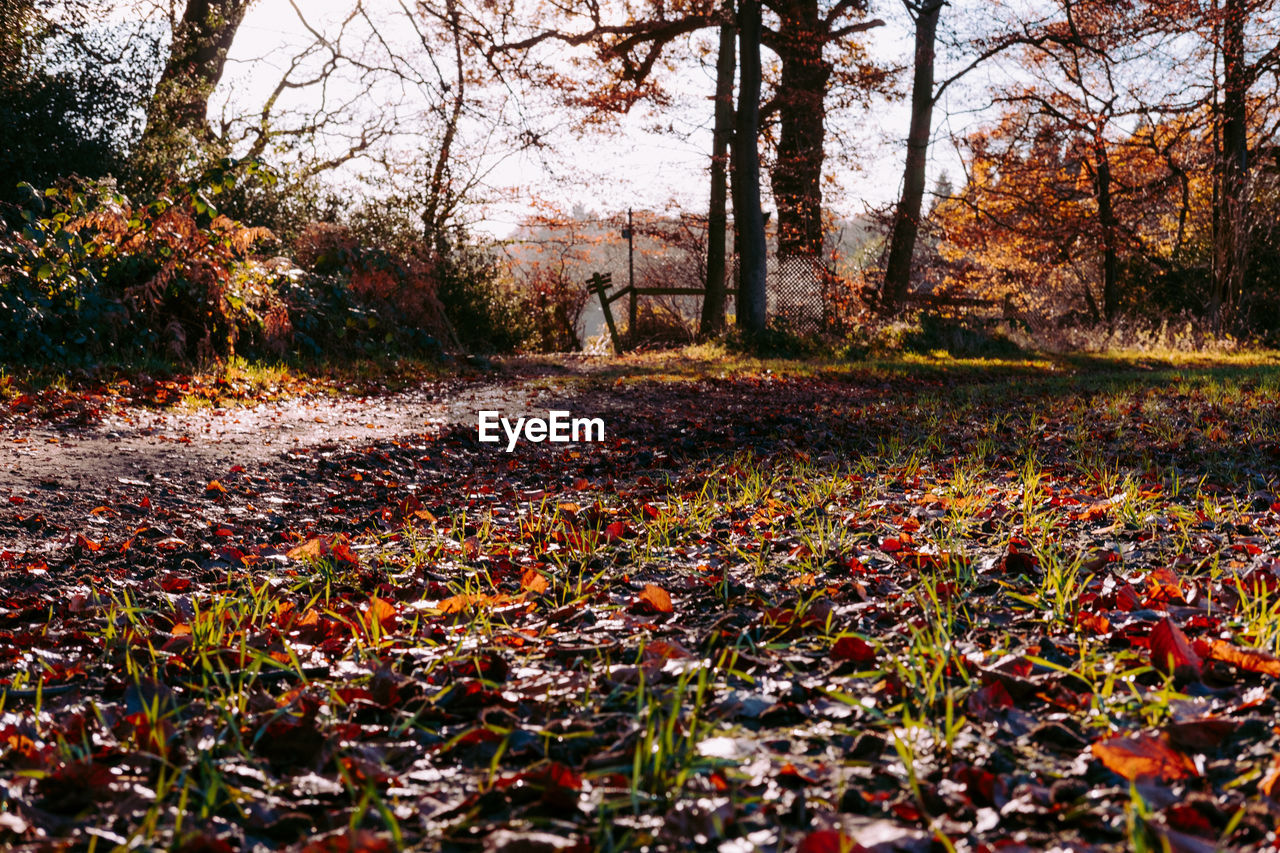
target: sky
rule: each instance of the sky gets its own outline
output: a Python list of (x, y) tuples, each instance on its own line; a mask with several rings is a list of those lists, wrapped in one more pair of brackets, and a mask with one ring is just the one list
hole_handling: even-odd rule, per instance
[[(655, 114), (641, 109), (604, 134), (576, 137), (565, 126), (551, 130), (549, 150), (510, 157), (496, 164), (486, 179), (486, 203), (469, 213), (480, 228), (500, 237), (528, 213), (535, 197), (603, 213), (613, 213), (629, 207), (663, 209), (673, 205), (700, 213), (705, 210), (710, 116), (709, 97), (715, 85), (711, 68), (685, 70), (676, 85), (678, 108)], [(293, 55), (312, 40), (288, 0), (259, 0), (247, 15), (231, 51), (223, 83), (215, 97), (214, 114), (228, 104), (231, 110), (257, 108)], [(847, 117), (843, 135), (856, 141), (861, 169), (834, 166), (837, 188), (827, 188), (827, 205), (843, 218), (858, 215), (871, 206), (884, 206), (896, 199), (902, 168), (901, 139), (906, 135), (906, 106), (899, 103), (881, 105), (868, 114)], [(892, 19), (890, 25), (875, 31), (870, 41), (876, 56), (902, 62), (911, 55), (911, 41), (903, 23)], [(312, 27), (330, 33), (351, 5), (339, 0), (307, 0), (299, 3)], [(948, 153), (937, 153), (933, 174), (948, 168)], [(657, 132), (656, 125), (668, 125), (677, 132)], [(380, 108), (376, 99), (366, 107)]]

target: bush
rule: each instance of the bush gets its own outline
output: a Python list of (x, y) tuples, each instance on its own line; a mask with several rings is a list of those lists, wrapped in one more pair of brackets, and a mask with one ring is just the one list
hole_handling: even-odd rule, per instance
[(589, 294), (585, 288), (565, 275), (539, 266), (522, 284), (517, 285), (516, 301), (520, 319), (521, 338), (518, 344), (520, 349), (542, 353), (576, 351), (583, 347), (578, 329)]
[(296, 249), (297, 262), (317, 275), (338, 278), (348, 286), (355, 298), (380, 316), (388, 327), (403, 326), (424, 330), (439, 337), (447, 336), (449, 326), (444, 307), (437, 297), (438, 281), (438, 264), (416, 258), (400, 256), (381, 248), (365, 244), (355, 238), (348, 227), (326, 223), (313, 223), (301, 234)]
[(651, 297), (641, 301), (638, 306), (636, 328), (627, 333), (632, 348), (684, 346), (693, 342), (696, 337), (695, 322), (685, 317), (676, 306), (662, 301), (656, 301)]
[(532, 335), (532, 323), (513, 284), (503, 276), (497, 263), (484, 252), (469, 243), (457, 241), (453, 250), (439, 261), (437, 294), (452, 324), (460, 346), (468, 351), (488, 353), (511, 352), (524, 348), (526, 342)]
[(0, 356), (6, 359), (83, 360), (112, 355), (122, 357), (157, 355), (186, 360), (218, 358), (233, 354), (241, 320), (229, 286), (232, 268), (258, 243), (271, 237), (265, 229), (248, 229), (219, 214), (209, 199), (246, 172), (258, 171), (255, 165), (225, 161), (194, 182), (140, 205), (115, 192), (112, 182), (68, 182), (40, 193), (29, 186), (21, 231), (6, 231), (0, 247), (0, 298), (5, 308), (3, 322), (10, 325), (0, 344)]
[(203, 177), (146, 203), (133, 203), (107, 182), (68, 182), (39, 194), (29, 187), (21, 231), (7, 231), (0, 240), (0, 360), (74, 363), (156, 357), (185, 362), (224, 359), (237, 354), (274, 357), (412, 354), (435, 356), (450, 326), (435, 295), (436, 270), (428, 263), (410, 261), (364, 246), (336, 227), (312, 228), (303, 255), (312, 270), (301, 269), (286, 257), (263, 261), (252, 252), (273, 239), (268, 229), (245, 227), (220, 214), (211, 202), (246, 173), (271, 178), (257, 165), (225, 161)]

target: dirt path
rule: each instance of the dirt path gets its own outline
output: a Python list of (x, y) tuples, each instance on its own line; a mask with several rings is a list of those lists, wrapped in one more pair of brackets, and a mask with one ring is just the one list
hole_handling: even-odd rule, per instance
[(517, 383), (499, 381), (468, 384), (442, 383), (382, 397), (297, 400), (256, 406), (156, 412), (134, 408), (106, 416), (98, 425), (72, 430), (43, 427), (5, 431), (0, 448), (0, 492), (22, 493), (38, 487), (77, 487), (89, 483), (157, 475), (193, 477), (215, 475), (233, 465), (253, 466), (269, 463), (293, 449), (323, 444), (367, 442), (387, 437), (435, 430), (444, 426), (475, 420), (478, 408), (529, 399)]
[(526, 413), (552, 406), (574, 393), (567, 383), (543, 371), (519, 370), (504, 374), (429, 383), (407, 391), (381, 396), (294, 400), (253, 406), (163, 411), (129, 408), (106, 415), (100, 422), (83, 427), (9, 426), (0, 429), (0, 552), (25, 552), (42, 539), (42, 549), (68, 545), (101, 505), (115, 506), (128, 495), (164, 502), (167, 495), (186, 502), (200, 497), (210, 482), (242, 470), (245, 476), (275, 476), (303, 456), (351, 450), (391, 439), (417, 437), (475, 423), (480, 409), (494, 409), (509, 413)]

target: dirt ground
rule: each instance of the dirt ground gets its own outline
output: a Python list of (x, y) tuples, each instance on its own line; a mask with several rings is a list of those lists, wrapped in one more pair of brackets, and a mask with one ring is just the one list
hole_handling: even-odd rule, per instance
[[(106, 413), (98, 422), (68, 426), (25, 422), (0, 425), (0, 500), (9, 512), (0, 511), (0, 551), (21, 552), (70, 546), (79, 532), (106, 526), (108, 513), (92, 514), (96, 507), (115, 506), (131, 495), (173, 505), (201, 501), (211, 484), (233, 471), (247, 479), (276, 480), (297, 463), (320, 454), (334, 454), (390, 440), (436, 434), (457, 427), (475, 426), (479, 410), (492, 409), (514, 415), (543, 411), (565, 401), (568, 383), (544, 372), (525, 369), (492, 375), (432, 382), (406, 391), (378, 396), (300, 399), (246, 406), (161, 410), (130, 407)], [(41, 544), (31, 541), (38, 532)]]

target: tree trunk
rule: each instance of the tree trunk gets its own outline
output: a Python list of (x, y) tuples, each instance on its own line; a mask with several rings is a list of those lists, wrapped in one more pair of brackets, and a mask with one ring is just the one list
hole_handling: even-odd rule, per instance
[(935, 47), (937, 27), (943, 4), (942, 0), (927, 0), (917, 9), (911, 117), (907, 141), (907, 152), (901, 196), (895, 214), (882, 292), (882, 311), (892, 312), (900, 306), (909, 291), (912, 263), (919, 231), (926, 177), (927, 158), (935, 99), (934, 90)]
[(148, 109), (147, 124), (138, 151), (140, 167), (145, 171), (165, 168), (167, 156), (189, 155), (192, 144), (203, 147), (216, 142), (207, 120), (208, 102), (224, 72), (227, 54), (252, 0), (189, 0), (180, 21), (174, 30), (168, 59)]
[(803, 255), (817, 258), (822, 252), (823, 238), (821, 177), (824, 158), (825, 118), (825, 97), (832, 72), (832, 64), (822, 55), (827, 39), (827, 25), (821, 21), (818, 0), (792, 0), (773, 4), (780, 17), (776, 35), (771, 42), (781, 61), (781, 75), (775, 100), (779, 123), (777, 159), (771, 173), (771, 184), (777, 209), (778, 251), (779, 256)]
[(1223, 90), (1221, 110), (1221, 190), (1218, 197), (1218, 231), (1215, 243), (1215, 277), (1210, 308), (1213, 318), (1220, 326), (1231, 321), (1243, 294), (1248, 258), (1248, 176), (1247, 99), (1250, 72), (1245, 60), (1244, 28), (1245, 18), (1244, 0), (1225, 0), (1222, 23)]
[(738, 325), (751, 336), (759, 336), (766, 327), (766, 248), (763, 213), (760, 202), (760, 167), (758, 142), (761, 81), (761, 41), (762, 17), (761, 0), (740, 0), (739, 12), (740, 70), (738, 101), (733, 144), (734, 171), (732, 184), (734, 213), (740, 247), (740, 280), (737, 307)]
[(452, 164), (453, 150), (465, 104), (466, 92), (466, 73), (462, 30), (456, 0), (446, 0), (445, 5), (452, 43), (455, 74), (451, 101), (443, 135), (437, 151), (425, 194), (424, 207), (421, 217), (423, 229), (423, 246), (441, 256), (448, 252), (448, 244), (446, 229), (458, 200), (450, 181), (449, 168)]
[(725, 325), (726, 287), (727, 176), (730, 143), (733, 133), (734, 112), (733, 105), (733, 88), (736, 57), (732, 0), (727, 1), (724, 8), (725, 19), (721, 26), (716, 68), (717, 76), (715, 103), (707, 241), (706, 293), (703, 302), (698, 337), (705, 339), (720, 332)]
[(1118, 310), (1119, 294), (1118, 271), (1117, 226), (1111, 192), (1111, 175), (1108, 150), (1104, 139), (1095, 139), (1095, 155), (1097, 159), (1095, 181), (1103, 248), (1103, 314), (1108, 323), (1114, 321)]

